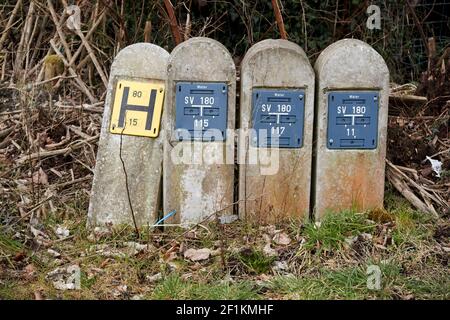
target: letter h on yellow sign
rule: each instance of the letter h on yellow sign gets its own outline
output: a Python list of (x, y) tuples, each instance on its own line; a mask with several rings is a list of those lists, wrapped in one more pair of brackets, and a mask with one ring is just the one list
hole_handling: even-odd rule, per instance
[(154, 137), (158, 137), (162, 110), (164, 98), (164, 82), (160, 81), (140, 81), (118, 80), (116, 85), (110, 129), (111, 133), (137, 136)]

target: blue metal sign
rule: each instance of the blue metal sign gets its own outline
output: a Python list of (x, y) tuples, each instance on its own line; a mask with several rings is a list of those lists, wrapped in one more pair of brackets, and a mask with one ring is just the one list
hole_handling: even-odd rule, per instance
[(328, 114), (327, 147), (330, 149), (374, 149), (377, 147), (378, 125), (379, 94), (378, 91), (363, 91), (365, 92), (355, 91), (350, 92), (344, 91), (333, 91), (328, 94)]
[(252, 97), (253, 112), (252, 112), (254, 135), (252, 138), (252, 145), (259, 147), (301, 148), (303, 144), (304, 113), (305, 90), (293, 89), (254, 89)]
[(226, 137), (228, 102), (228, 88), (226, 83), (208, 82), (178, 82), (176, 85), (176, 114), (175, 127), (177, 140), (181, 141), (186, 140), (219, 141), (224, 141)]

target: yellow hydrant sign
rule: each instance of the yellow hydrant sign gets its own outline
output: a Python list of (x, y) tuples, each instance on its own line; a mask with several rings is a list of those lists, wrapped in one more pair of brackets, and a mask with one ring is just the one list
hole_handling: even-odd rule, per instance
[(151, 137), (158, 137), (165, 90), (164, 82), (160, 81), (152, 81), (118, 80), (116, 85), (110, 125), (110, 133), (138, 136)]

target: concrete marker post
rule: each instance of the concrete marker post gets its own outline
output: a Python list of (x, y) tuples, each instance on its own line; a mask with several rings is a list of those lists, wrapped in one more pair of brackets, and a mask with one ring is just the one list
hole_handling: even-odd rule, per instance
[[(260, 42), (251, 47), (243, 59), (241, 67), (240, 128), (243, 132), (240, 140), (239, 155), (240, 170), (239, 175), (239, 216), (251, 221), (261, 223), (274, 223), (291, 218), (301, 219), (308, 216), (310, 204), (313, 122), (314, 114), (314, 71), (304, 51), (297, 44), (284, 40), (274, 40), (269, 39)], [(253, 129), (267, 130), (268, 138), (273, 137), (276, 145), (270, 146), (270, 142), (264, 143), (263, 132), (249, 132)]]
[(197, 36), (178, 45), (171, 54), (168, 66), (168, 84), (164, 120), (167, 130), (164, 140), (164, 154), (163, 195), (165, 212), (176, 210), (178, 214), (167, 220), (167, 224), (176, 224), (187, 225), (197, 223), (216, 212), (221, 216), (233, 216), (234, 176), (234, 139), (232, 130), (235, 126), (235, 103), (236, 75), (234, 63), (227, 49), (222, 44), (212, 39)]
[(367, 43), (353, 39), (343, 39), (329, 46), (319, 56), (315, 65), (317, 83), (316, 90), (316, 112), (317, 124), (316, 128), (317, 148), (314, 183), (315, 189), (314, 201), (316, 218), (321, 218), (325, 213), (351, 209), (361, 211), (383, 206), (387, 128), (389, 84), (389, 71), (383, 58)]
[[(133, 225), (133, 221), (128, 193), (138, 226), (152, 225), (158, 217), (163, 155), (162, 132), (158, 133), (166, 85), (167, 63), (170, 54), (158, 46), (146, 43), (137, 43), (129, 46), (121, 50), (115, 58), (111, 68), (111, 72), (107, 92), (95, 169), (88, 215), (88, 225), (104, 227), (108, 224), (118, 225), (123, 224)], [(122, 159), (125, 165), (125, 172), (122, 163)], [(126, 178), (128, 182), (128, 191), (126, 185)]]

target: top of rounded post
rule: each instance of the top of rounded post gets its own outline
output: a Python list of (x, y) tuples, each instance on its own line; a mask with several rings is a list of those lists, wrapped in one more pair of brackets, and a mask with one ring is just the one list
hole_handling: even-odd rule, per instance
[[(170, 56), (168, 69), (169, 74), (173, 71), (187, 75), (191, 72), (193, 77), (196, 77), (196, 73), (202, 73), (209, 72), (213, 78), (214, 76), (213, 72), (218, 71), (210, 67), (215, 66), (220, 66), (235, 73), (235, 65), (231, 55), (226, 47), (219, 42), (213, 39), (205, 37), (193, 37), (181, 43), (174, 48)], [(184, 59), (188, 57), (192, 60), (188, 62)]]
[(333, 74), (339, 77), (345, 77), (350, 74), (354, 76), (358, 71), (365, 70), (367, 75), (374, 74), (381, 75), (382, 78), (389, 77), (389, 71), (385, 61), (381, 55), (370, 45), (363, 41), (355, 39), (342, 39), (330, 45), (321, 52), (314, 66), (317, 75), (323, 74), (330, 78)]
[(245, 55), (242, 61), (242, 65), (246, 64), (256, 55), (262, 51), (272, 49), (276, 50), (278, 49), (282, 49), (294, 52), (302, 56), (302, 58), (309, 62), (305, 52), (300, 46), (293, 42), (287, 40), (281, 39), (266, 39), (257, 43), (250, 47), (250, 48)]
[(137, 43), (128, 46), (119, 51), (112, 64), (111, 69), (111, 76), (123, 75), (133, 77), (152, 78), (165, 79), (168, 60), (170, 55), (166, 50), (154, 44), (148, 43)]

